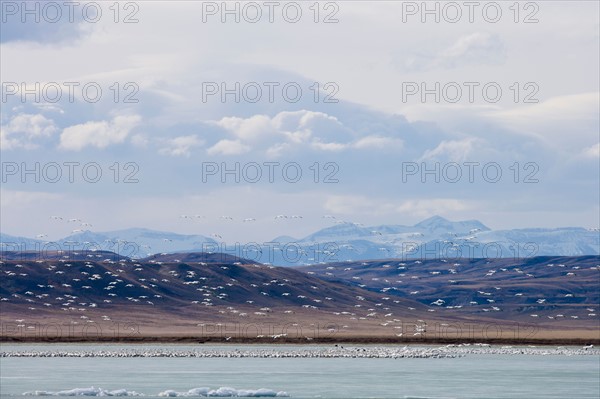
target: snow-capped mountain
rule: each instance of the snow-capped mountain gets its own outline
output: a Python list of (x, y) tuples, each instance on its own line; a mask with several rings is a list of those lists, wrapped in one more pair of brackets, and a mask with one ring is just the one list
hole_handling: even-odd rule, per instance
[[(486, 258), (526, 258), (536, 256), (565, 256), (600, 255), (600, 232), (579, 227), (555, 228), (537, 228), (502, 230), (491, 230), (480, 222), (475, 220), (453, 222), (438, 216), (434, 216), (412, 226), (380, 226), (368, 228), (341, 225), (328, 228), (314, 233), (297, 243), (307, 248), (310, 241), (313, 247), (318, 243), (323, 247), (329, 241), (331, 251), (335, 250), (335, 256), (327, 256), (326, 261), (362, 260), (384, 258), (419, 259)], [(315, 259), (315, 263), (320, 263), (321, 259)]]
[(16, 236), (0, 233), (0, 251), (17, 251), (36, 250), (40, 250), (40, 245), (44, 242), (39, 239), (35, 239), (24, 237)]
[(285, 266), (333, 262), (391, 258), (411, 259), (496, 258), (524, 258), (536, 256), (575, 256), (600, 254), (600, 232), (579, 227), (551, 228), (535, 228), (504, 230), (492, 230), (477, 220), (459, 221), (454, 222), (438, 216), (434, 216), (412, 226), (400, 225), (384, 225), (368, 227), (352, 223), (343, 223), (322, 229), (301, 239), (285, 236), (278, 237), (267, 243), (229, 246), (222, 242), (202, 235), (187, 235), (137, 228), (108, 232), (97, 232), (86, 231), (71, 235), (55, 242), (11, 236), (4, 234), (0, 235), (1, 249), (5, 251), (14, 250), (53, 250), (57, 249), (70, 250), (94, 249), (111, 251), (134, 258), (140, 258), (159, 253), (192, 252), (224, 253), (258, 262)]
[(302, 241), (316, 241), (320, 242), (327, 241), (365, 239), (376, 242), (385, 242), (391, 239), (401, 239), (422, 241), (435, 238), (445, 238), (455, 235), (463, 235), (478, 231), (488, 231), (490, 229), (477, 220), (453, 222), (438, 216), (434, 216), (423, 221), (413, 226), (397, 225), (384, 225), (368, 227), (364, 227), (353, 223), (343, 223), (320, 230), (304, 238)]
[(219, 247), (218, 243), (211, 238), (201, 235), (188, 235), (137, 228), (105, 232), (85, 231), (70, 235), (54, 242), (16, 237), (3, 234), (0, 236), (3, 250), (16, 250), (17, 246), (21, 250), (40, 250), (44, 251), (61, 250), (103, 250), (110, 251), (133, 258), (143, 258), (152, 254), (184, 251), (213, 252)]

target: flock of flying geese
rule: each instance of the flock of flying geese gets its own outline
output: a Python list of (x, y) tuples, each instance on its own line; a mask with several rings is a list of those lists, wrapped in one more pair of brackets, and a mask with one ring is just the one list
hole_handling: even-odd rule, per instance
[[(48, 218), (53, 221), (71, 223), (78, 227), (71, 230), (71, 234), (81, 233), (93, 226), (91, 223), (83, 221), (78, 218), (65, 218), (61, 216), (53, 215)], [(200, 221), (207, 220), (208, 216), (196, 214), (194, 215), (182, 214), (178, 216), (180, 220), (194, 221)], [(292, 215), (278, 214), (271, 219), (275, 221), (284, 220), (297, 220), (304, 219), (304, 217), (300, 215)], [(350, 222), (338, 219), (332, 215), (324, 215), (320, 218), (334, 221), (337, 224), (346, 224), (350, 223), (357, 226), (363, 226), (363, 224), (354, 222)], [(217, 216), (217, 220), (229, 222), (233, 222), (237, 219), (227, 215)], [(248, 223), (255, 222), (258, 220), (252, 216), (247, 218), (240, 219), (242, 223)], [(43, 239), (49, 236), (45, 233), (41, 233), (34, 236), (38, 239)], [(213, 232), (210, 236), (215, 238), (222, 239), (222, 235)], [(378, 232), (374, 232), (375, 235)]]
[[(512, 292), (514, 288), (522, 287), (516, 291), (523, 291), (522, 285), (511, 286), (503, 281), (510, 281), (511, 275), (521, 277), (519, 284), (523, 283), (523, 279), (533, 279), (545, 276), (542, 269), (538, 275), (527, 272), (518, 266), (506, 266), (493, 269), (482, 270), (478, 280), (480, 284), (491, 278), (489, 288), (484, 289), (481, 284), (479, 289), (464, 287), (461, 291), (462, 296), (468, 296), (470, 290), (473, 297), (477, 296), (478, 300), (462, 304), (451, 305), (449, 298), (438, 298), (428, 305), (441, 309), (460, 309), (464, 307), (476, 307), (480, 311), (486, 313), (503, 311), (498, 294), (507, 289)], [(441, 260), (441, 264), (449, 264), (449, 269), (428, 270), (422, 267), (420, 260), (406, 262), (400, 262), (396, 265), (397, 277), (402, 279), (393, 280), (385, 277), (361, 277), (362, 273), (358, 273), (350, 278), (359, 288), (377, 288), (382, 294), (397, 291), (401, 292), (407, 280), (422, 280), (431, 277), (441, 278), (450, 277), (443, 283), (452, 285), (457, 283), (457, 276), (461, 275), (458, 270), (462, 263), (450, 263), (446, 260)], [(511, 295), (521, 300), (520, 306), (530, 308), (538, 307), (541, 309), (548, 306), (552, 307), (561, 302), (567, 302), (575, 296), (572, 292), (564, 293), (549, 301), (543, 294), (534, 292), (517, 292)], [(539, 318), (543, 317), (549, 320), (557, 320), (567, 318), (578, 319), (582, 317), (593, 318), (598, 318), (597, 309), (593, 306), (587, 306), (576, 314), (565, 315), (562, 311), (552, 315), (547, 312), (543, 315), (536, 313), (528, 314), (533, 318)], [(579, 265), (568, 266), (564, 264), (554, 263), (545, 263), (543, 268), (567, 279), (578, 273), (586, 271)], [(328, 278), (335, 277), (345, 279), (343, 273), (353, 269), (341, 265), (323, 267), (315, 266), (308, 274), (319, 274)], [(588, 267), (592, 278), (600, 271), (600, 264)], [(404, 292), (411, 296), (423, 296), (422, 292), (418, 290)], [(395, 268), (391, 263), (379, 266), (381, 270)], [(526, 302), (535, 299), (535, 305)], [(363, 262), (360, 266), (367, 266), (368, 262)], [(434, 312), (436, 308), (430, 308), (428, 312)], [(361, 269), (361, 272), (368, 272), (368, 269)], [(499, 275), (507, 276), (498, 280)]]
[[(305, 312), (322, 311), (348, 321), (343, 326), (337, 325), (328, 332), (348, 331), (350, 324), (368, 321), (393, 331), (398, 338), (408, 334), (419, 336), (427, 332), (427, 323), (420, 319), (407, 332), (403, 320), (393, 314), (400, 309), (416, 311), (415, 307), (406, 306), (397, 296), (387, 294), (394, 287), (386, 287), (378, 293), (370, 292), (365, 295), (356, 295), (353, 305), (335, 309), (335, 299), (322, 293), (326, 287), (319, 287), (317, 282), (310, 286), (311, 296), (300, 293), (295, 282), (287, 278), (274, 278), (264, 277), (251, 281), (239, 281), (226, 273), (229, 268), (240, 267), (239, 261), (231, 265), (210, 266), (222, 268), (219, 284), (210, 283), (214, 274), (203, 275), (201, 269), (182, 271), (178, 269), (179, 259), (168, 263), (152, 260), (147, 265), (126, 259), (118, 261), (107, 259), (93, 259), (101, 255), (91, 253), (86, 255), (91, 260), (77, 263), (64, 259), (52, 262), (38, 260), (39, 267), (44, 267), (50, 283), (37, 285), (37, 289), (30, 288), (23, 292), (14, 292), (0, 299), (4, 302), (26, 302), (28, 310), (33, 313), (57, 308), (71, 317), (71, 323), (76, 325), (111, 320), (107, 314), (94, 317), (87, 311), (106, 308), (116, 301), (153, 306), (160, 301), (169, 300), (169, 290), (177, 285), (194, 288), (196, 297), (184, 298), (192, 306), (200, 306), (203, 312), (212, 312), (216, 315), (240, 318), (268, 316), (281, 312), (287, 315), (297, 313), (300, 307)], [(14, 261), (6, 262), (0, 261), (0, 270), (4, 284), (10, 279), (29, 279), (28, 273), (23, 271), (24, 266)], [(444, 308), (461, 309), (463, 305), (449, 306), (442, 297), (423, 308), (432, 313)], [(229, 300), (229, 290), (239, 287), (251, 297), (243, 303)], [(495, 304), (493, 293), (478, 289), (478, 294), (484, 297), (488, 306), (483, 311), (502, 311)], [(297, 302), (283, 309), (274, 296), (287, 299), (295, 297)], [(257, 295), (275, 303), (276, 309), (254, 303)], [(384, 268), (396, 267), (401, 275), (405, 275), (408, 263), (402, 262), (397, 265), (387, 264)], [(588, 318), (597, 318), (596, 307), (587, 307)], [(99, 303), (89, 299), (92, 292), (105, 298)], [(275, 270), (274, 266), (250, 265), (244, 267)], [(21, 317), (15, 320), (20, 328), (30, 328)], [(159, 272), (151, 276), (141, 273), (149, 269), (156, 270), (157, 265)], [(568, 317), (562, 313), (548, 316), (548, 320)], [(541, 308), (546, 304), (547, 299), (539, 298), (536, 302)], [(454, 264), (448, 272), (456, 275), (456, 267), (461, 264)], [(285, 334), (268, 335), (274, 339), (285, 336)], [(420, 291), (410, 291), (409, 296), (418, 296)], [(198, 266), (207, 267), (207, 263), (199, 262)], [(541, 317), (536, 313), (531, 313), (532, 318)], [(61, 294), (52, 294), (59, 287)], [(478, 302), (472, 302), (468, 305), (477, 306)], [(72, 275), (77, 273), (77, 277), (65, 278)], [(486, 277), (496, 273), (487, 272)], [(142, 289), (148, 294), (139, 294)], [(570, 315), (574, 320), (578, 315)], [(307, 274), (316, 274), (310, 270)], [(514, 296), (523, 296), (521, 292)]]
[[(295, 314), (301, 307), (305, 312), (324, 310), (329, 313), (358, 323), (365, 320), (384, 319), (380, 326), (393, 328), (397, 336), (402, 336), (402, 320), (394, 317), (393, 308), (398, 309), (402, 301), (389, 296), (382, 296), (377, 300), (360, 295), (355, 297), (354, 311), (342, 310), (330, 312), (334, 298), (319, 293), (327, 288), (314, 285), (310, 286), (311, 296), (298, 293), (294, 281), (287, 278), (264, 279), (260, 281), (244, 282), (229, 277), (227, 283), (216, 285), (209, 284), (210, 277), (202, 276), (197, 270), (189, 270), (184, 273), (176, 271), (177, 259), (156, 277), (135, 277), (136, 272), (143, 272), (147, 266), (125, 259), (118, 262), (109, 259), (85, 261), (79, 276), (58, 283), (38, 285), (36, 290), (30, 289), (23, 292), (14, 292), (10, 296), (0, 298), (0, 301), (25, 301), (28, 305), (28, 310), (32, 312), (56, 308), (71, 316), (73, 325), (96, 322), (87, 312), (91, 309), (107, 307), (118, 299), (132, 303), (153, 306), (159, 301), (164, 301), (168, 295), (159, 294), (161, 288), (181, 284), (186, 286), (195, 287), (197, 298), (189, 298), (190, 305), (208, 309), (215, 308), (216, 314), (240, 317), (262, 317), (279, 310), (285, 315)], [(303, 304), (294, 304), (282, 310), (280, 306), (275, 310), (270, 307), (257, 305), (254, 300), (248, 299), (238, 307), (228, 300), (228, 289), (239, 286), (244, 290), (271, 299), (275, 294), (282, 298), (294, 297)], [(65, 271), (73, 267), (75, 263), (61, 259), (55, 262), (36, 261), (40, 267), (45, 267), (48, 274), (54, 275), (52, 280), (58, 281)], [(0, 269), (4, 279), (17, 278), (28, 278), (28, 274), (21, 271), (24, 265), (13, 262), (0, 262)], [(412, 335), (418, 336), (426, 332), (426, 321), (419, 320), (411, 328)], [(105, 292), (103, 301), (99, 304), (86, 298), (91, 290)], [(134, 292), (138, 289), (148, 290), (148, 295), (124, 295), (121, 299), (115, 290), (122, 292), (129, 289)], [(349, 323), (328, 328), (329, 333), (350, 329)], [(26, 326), (25, 319), (16, 319), (19, 328), (35, 328)], [(99, 321), (111, 321), (110, 316), (101, 314)], [(251, 265), (250, 267), (275, 269), (275, 266)], [(59, 295), (52, 295), (59, 284), (63, 293)], [(111, 270), (105, 267), (99, 270), (99, 264), (106, 264), (113, 266)], [(238, 261), (233, 266), (218, 266), (226, 271), (229, 267), (240, 266)], [(274, 339), (283, 337), (287, 334), (268, 335)], [(159, 266), (164, 265), (159, 261), (149, 261)], [(199, 262), (199, 266), (207, 266), (207, 263)], [(415, 311), (415, 307), (407, 307), (411, 311)], [(89, 257), (99, 256), (88, 253)], [(64, 293), (65, 289), (72, 294)], [(257, 335), (259, 339), (265, 335)], [(104, 286), (98, 287), (101, 282)]]
[[(147, 266), (128, 259), (117, 261), (106, 259), (93, 259), (102, 255), (87, 254), (90, 260), (84, 262), (83, 270), (69, 281), (62, 279), (60, 286), (62, 294), (53, 296), (57, 283), (39, 284), (36, 290), (29, 289), (23, 292), (14, 292), (0, 299), (4, 302), (10, 301), (27, 302), (29, 311), (34, 312), (44, 309), (58, 308), (63, 312), (80, 316), (72, 324), (96, 322), (85, 313), (90, 309), (108, 306), (118, 299), (153, 307), (157, 301), (164, 301), (167, 295), (160, 293), (162, 287), (179, 284), (195, 288), (197, 298), (189, 298), (189, 306), (201, 306), (205, 309), (215, 308), (218, 314), (238, 317), (263, 316), (271, 314), (274, 310), (267, 306), (256, 307), (254, 300), (248, 299), (237, 309), (229, 299), (228, 289), (237, 286), (264, 297), (275, 295), (273, 288), (283, 298), (295, 296), (297, 301), (304, 302), (301, 306), (305, 311), (330, 309), (333, 297), (320, 295), (317, 285), (310, 286), (315, 295), (311, 298), (295, 292), (295, 282), (286, 278), (263, 281), (239, 281), (231, 277), (225, 284), (211, 285), (209, 277), (200, 275), (199, 271), (189, 270), (182, 274), (175, 269), (165, 270), (151, 278), (136, 277), (136, 273), (144, 271)], [(388, 291), (400, 289), (402, 281), (398, 279), (396, 288), (392, 286), (381, 289), (380, 293), (370, 292), (379, 299), (368, 299), (361, 295), (355, 296), (354, 311), (344, 310), (329, 312), (335, 315), (356, 322), (381, 319), (380, 326), (393, 328), (398, 336), (405, 334), (402, 330), (402, 320), (394, 316), (394, 311), (403, 306), (399, 296), (389, 295)], [(60, 259), (56, 262), (36, 261), (53, 278), (48, 280), (58, 281), (74, 264), (67, 259)], [(13, 278), (28, 278), (28, 274), (22, 271), (24, 265), (13, 262), (0, 262), (0, 271), (4, 281)], [(502, 310), (496, 303), (492, 290), (477, 290), (478, 295), (485, 298), (484, 312), (498, 312)], [(446, 298), (439, 298), (426, 306), (428, 312), (435, 312), (439, 309), (461, 309), (464, 305), (448, 305)], [(80, 227), (91, 227), (91, 224), (76, 218), (64, 219), (59, 216), (50, 216), (52, 220), (76, 224)], [(86, 299), (88, 292), (100, 290), (105, 294), (100, 304)], [(401, 262), (396, 265), (384, 265), (383, 268), (396, 268), (400, 277), (406, 277), (407, 262)], [(417, 336), (426, 332), (426, 321), (419, 320), (410, 333)], [(546, 316), (549, 320), (569, 317), (576, 320), (581, 316), (558, 313)], [(135, 293), (137, 289), (147, 290), (148, 294), (141, 295), (125, 294), (121, 297), (115, 291), (121, 292), (129, 290)], [(303, 219), (298, 215), (276, 215), (273, 220), (292, 219)], [(587, 307), (587, 317), (597, 318), (596, 307)], [(206, 217), (199, 215), (181, 215), (180, 219), (201, 219)], [(486, 272), (485, 277), (509, 270), (503, 268)], [(456, 263), (448, 269), (448, 274), (457, 274), (456, 268), (461, 265)], [(541, 307), (547, 304), (547, 298), (539, 297), (536, 302)], [(511, 271), (526, 275), (530, 275), (517, 267)], [(250, 265), (257, 268), (275, 268), (268, 265)], [(334, 269), (332, 265), (325, 274), (332, 277)], [(101, 321), (110, 321), (109, 315), (100, 315)], [(286, 314), (295, 313), (294, 307), (282, 311)], [(409, 296), (419, 296), (419, 290), (408, 292)], [(220, 220), (233, 221), (231, 216), (221, 216)], [(255, 218), (245, 218), (242, 223), (255, 222)], [(18, 325), (25, 328), (24, 319), (17, 319)], [(478, 302), (471, 301), (467, 306), (480, 306)], [(323, 218), (335, 220), (334, 216), (324, 214)], [(404, 306), (407, 311), (416, 311), (415, 307)], [(531, 318), (542, 317), (537, 313), (530, 313)], [(99, 269), (99, 265), (108, 265), (113, 267)], [(149, 261), (161, 267), (161, 261)], [(364, 282), (359, 288), (370, 288)], [(45, 238), (46, 234), (40, 234), (36, 238)], [(74, 229), (72, 233), (81, 232), (81, 229)], [(348, 329), (349, 325), (343, 325), (341, 329)], [(208, 266), (200, 261), (199, 266)], [(219, 266), (226, 271), (228, 266)], [(415, 265), (422, 263), (416, 259)], [(431, 271), (432, 275), (441, 273)], [(362, 278), (354, 276), (355, 281)], [(316, 274), (310, 270), (307, 274)], [(522, 292), (514, 296), (523, 296)], [(176, 259), (173, 264), (180, 263)], [(574, 273), (570, 270), (567, 275)]]

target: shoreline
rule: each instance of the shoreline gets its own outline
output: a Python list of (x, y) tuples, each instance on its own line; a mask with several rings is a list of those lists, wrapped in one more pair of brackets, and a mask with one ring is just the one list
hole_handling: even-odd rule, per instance
[(307, 359), (313, 358), (330, 359), (341, 358), (362, 359), (366, 358), (377, 359), (430, 359), (459, 358), (472, 355), (499, 355), (564, 356), (600, 356), (600, 351), (592, 346), (586, 347), (493, 346), (486, 344), (471, 344), (436, 346), (417, 346), (399, 345), (395, 346), (375, 345), (339, 345), (333, 346), (298, 346), (278, 348), (274, 346), (221, 346), (188, 348), (174, 347), (155, 347), (97, 348), (70, 348), (58, 349), (44, 348), (21, 350), (0, 351), (0, 358), (224, 358)]
[(123, 337), (119, 338), (109, 337), (77, 337), (54, 339), (50, 338), (22, 337), (0, 337), (0, 344), (195, 344), (199, 345), (208, 344), (224, 344), (277, 346), (284, 345), (344, 344), (351, 345), (355, 344), (366, 345), (459, 345), (466, 344), (473, 345), (477, 344), (526, 346), (530, 345), (541, 346), (586, 346), (591, 345), (600, 346), (600, 339), (572, 338), (567, 339), (563, 338), (517, 339), (485, 339), (467, 338), (463, 339), (409, 338), (402, 339), (387, 337), (365, 337), (313, 338), (309, 340), (302, 338), (294, 338), (284, 337), (275, 339), (271, 338), (202, 337), (182, 336), (149, 336), (147, 337)]

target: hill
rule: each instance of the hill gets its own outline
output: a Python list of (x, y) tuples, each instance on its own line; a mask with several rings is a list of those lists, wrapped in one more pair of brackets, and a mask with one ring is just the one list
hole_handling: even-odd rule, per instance
[(25, 257), (1, 261), (0, 303), (3, 340), (179, 340), (203, 342), (209, 340), (258, 340), (296, 342), (318, 341), (403, 342), (411, 341), (434, 342), (496, 341), (501, 342), (580, 342), (598, 339), (598, 257), (568, 258), (540, 258), (518, 262), (503, 260), (476, 260), (460, 263), (388, 260), (311, 266), (297, 269), (263, 265), (235, 257), (221, 259), (219, 254), (183, 253), (162, 255), (139, 260), (102, 255), (102, 259), (87, 258), (88, 253), (73, 259), (30, 260)]
[(526, 259), (491, 259), (443, 260), (403, 260), (393, 259), (359, 262), (344, 262), (300, 267), (296, 269), (327, 280), (386, 294), (394, 298), (413, 299), (432, 308), (437, 312), (476, 318), (485, 316), (500, 320), (516, 322), (532, 322), (539, 326), (558, 329), (568, 326), (600, 327), (600, 256), (584, 256), (580, 257), (537, 257)]

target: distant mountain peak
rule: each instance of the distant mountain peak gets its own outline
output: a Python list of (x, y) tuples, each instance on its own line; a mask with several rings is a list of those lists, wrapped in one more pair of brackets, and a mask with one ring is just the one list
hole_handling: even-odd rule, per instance
[(446, 224), (452, 223), (452, 222), (438, 215), (434, 215), (434, 216), (428, 218), (414, 225), (414, 227), (427, 227), (435, 225)]
[(472, 230), (488, 231), (490, 229), (478, 220), (451, 221), (447, 219), (437, 215), (435, 215), (420, 222), (414, 225), (413, 227), (428, 230), (432, 230), (445, 229), (450, 231), (458, 229), (467, 231)]

